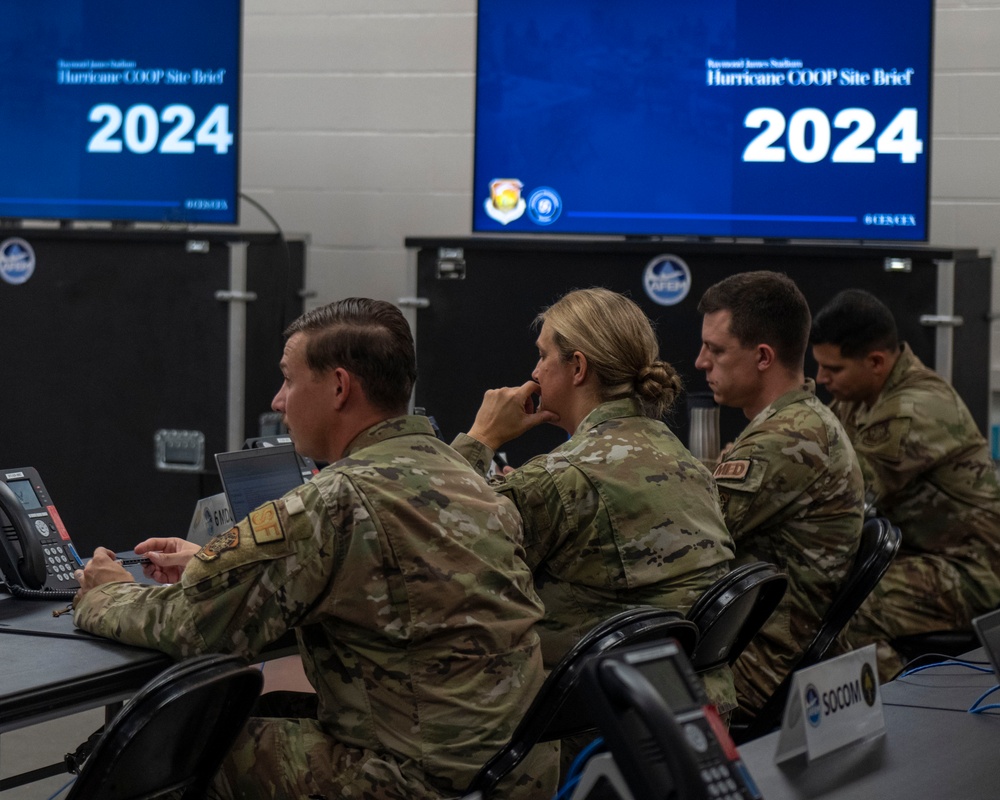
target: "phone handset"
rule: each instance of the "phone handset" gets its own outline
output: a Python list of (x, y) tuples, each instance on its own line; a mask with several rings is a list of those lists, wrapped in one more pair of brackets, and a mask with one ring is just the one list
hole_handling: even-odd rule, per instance
[(708, 800), (708, 789), (702, 776), (702, 771), (690, 744), (677, 720), (661, 696), (635, 667), (608, 659), (597, 665), (597, 679), (614, 706), (622, 713), (632, 712), (641, 719), (646, 732), (655, 745), (656, 757), (662, 759), (673, 782), (675, 800)]
[(573, 800), (608, 796), (600, 787), (607, 783), (615, 787), (615, 797), (658, 797), (670, 800), (703, 800), (720, 797), (760, 800), (760, 794), (714, 707), (710, 705), (703, 686), (677, 642), (668, 640), (612, 650), (589, 660), (584, 669), (585, 684), (591, 691), (593, 714), (607, 751), (591, 758), (581, 776)]
[(11, 594), (19, 598), (53, 600), (72, 599), (76, 592), (68, 586), (76, 586), (75, 582), (66, 581), (67, 589), (57, 590), (47, 586), (47, 561), (40, 538), (39, 524), (48, 525), (44, 522), (33, 522), (21, 501), (6, 481), (0, 479), (0, 522), (2, 526), (0, 533), (0, 570)]
[(40, 543), (31, 532), (31, 523), (20, 501), (11, 488), (4, 482), (0, 480), (0, 507), (12, 527), (11, 531), (5, 529), (0, 537), (0, 569), (9, 586), (30, 589), (41, 589), (45, 582), (46, 573), (44, 557)]

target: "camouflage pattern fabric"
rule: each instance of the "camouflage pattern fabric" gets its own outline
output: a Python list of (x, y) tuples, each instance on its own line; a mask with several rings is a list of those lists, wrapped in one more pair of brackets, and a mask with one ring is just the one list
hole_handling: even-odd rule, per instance
[[(875, 403), (869, 410), (863, 403), (835, 402), (832, 406), (853, 441), (878, 513), (899, 526), (902, 534), (902, 548), (887, 573), (845, 632), (845, 641), (854, 646), (882, 641), (881, 652), (893, 657), (885, 642), (899, 636), (941, 630), (970, 629), (970, 618), (1000, 605), (1000, 485), (986, 442), (966, 406), (950, 384), (926, 367), (906, 344)], [(892, 672), (899, 662), (887, 660), (884, 673)]]
[[(117, 582), (92, 590), (78, 603), (74, 619), (81, 628), (128, 643), (157, 648), (177, 658), (208, 651), (234, 652), (250, 657), (294, 627), (305, 670), (318, 695), (318, 720), (252, 720), (225, 763), (216, 791), (222, 797), (434, 798), (458, 795), (478, 769), (509, 737), (544, 679), (539, 642), (533, 626), (543, 612), (521, 549), (521, 527), (516, 510), (474, 473), (460, 456), (435, 438), (426, 417), (401, 417), (379, 423), (356, 437), (345, 457), (281, 499), (261, 506), (228, 532), (209, 542), (187, 566), (179, 583), (158, 588)], [(505, 796), (522, 798), (551, 797), (557, 781), (558, 750), (535, 750)]]
[[(719, 512), (718, 496), (708, 471), (662, 422), (645, 417), (637, 400), (629, 398), (602, 403), (582, 421), (570, 439), (547, 454), (535, 457), (510, 474), (493, 480), (494, 489), (513, 500), (524, 521), (527, 558), (546, 609), (540, 632), (546, 666), (553, 666), (588, 630), (619, 611), (642, 604), (686, 612), (700, 594), (727, 571), (734, 554), (733, 543)], [(728, 667), (706, 680), (709, 696), (723, 713), (734, 708), (735, 697)], [(481, 474), (486, 474), (493, 451), (462, 433), (453, 444)]]
[(715, 470), (724, 516), (736, 542), (738, 562), (761, 560), (773, 563), (789, 577), (788, 591), (777, 609), (734, 666), (737, 693), (742, 714), (750, 717), (763, 705), (794, 664), (813, 635), (851, 565), (858, 546), (863, 514), (863, 477), (854, 452), (837, 418), (814, 396), (815, 383), (810, 380), (800, 389), (786, 393), (758, 414), (735, 441)]

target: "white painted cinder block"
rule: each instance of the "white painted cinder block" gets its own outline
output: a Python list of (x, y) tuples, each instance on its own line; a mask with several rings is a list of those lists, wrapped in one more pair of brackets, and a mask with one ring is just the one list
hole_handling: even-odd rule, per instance
[(935, 136), (969, 134), (1000, 137), (1000, 103), (992, 101), (988, 98), (1000, 98), (1000, 70), (996, 73), (957, 74), (940, 74), (935, 78), (934, 89), (933, 132)]
[(1000, 139), (961, 139), (941, 138), (935, 140), (935, 150), (933, 158), (933, 190), (935, 199), (992, 200), (997, 198), (1000, 193)]
[(247, 75), (282, 73), (302, 74), (321, 73), (340, 73), (345, 74), (411, 72), (469, 72), (474, 68), (475, 36), (475, 13), (439, 14), (388, 14), (261, 16), (246, 15), (244, 26), (244, 64)]
[(1000, 3), (977, 3), (977, 7), (938, 8), (935, 17), (935, 70), (972, 69), (1000, 69), (1000, 47), (997, 42), (1000, 29)]

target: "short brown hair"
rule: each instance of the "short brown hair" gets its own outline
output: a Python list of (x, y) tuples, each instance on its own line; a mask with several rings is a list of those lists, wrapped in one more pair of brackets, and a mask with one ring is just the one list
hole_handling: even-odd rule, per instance
[(415, 347), (409, 326), (401, 311), (389, 302), (365, 298), (347, 298), (307, 312), (290, 324), (284, 334), (287, 339), (298, 332), (307, 335), (305, 354), (307, 366), (315, 372), (325, 372), (340, 366), (358, 379), (369, 402), (380, 410), (394, 414), (405, 413), (416, 378)]
[(745, 349), (768, 343), (774, 350), (778, 361), (788, 369), (803, 370), (811, 322), (811, 316), (807, 301), (795, 283), (786, 275), (770, 271), (751, 271), (733, 275), (711, 286), (703, 295), (697, 308), (700, 313), (708, 314), (727, 309), (731, 313), (730, 332)]

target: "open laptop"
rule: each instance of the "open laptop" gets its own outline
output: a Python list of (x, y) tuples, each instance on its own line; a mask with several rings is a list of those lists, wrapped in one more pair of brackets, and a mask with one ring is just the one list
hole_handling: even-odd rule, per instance
[(279, 498), (289, 491), (305, 482), (305, 477), (292, 443), (275, 446), (219, 453), (215, 457), (224, 492), (228, 501), (234, 522), (243, 519), (254, 509), (262, 504)]
[(994, 610), (974, 618), (971, 623), (999, 680), (1000, 678), (1000, 610)]

